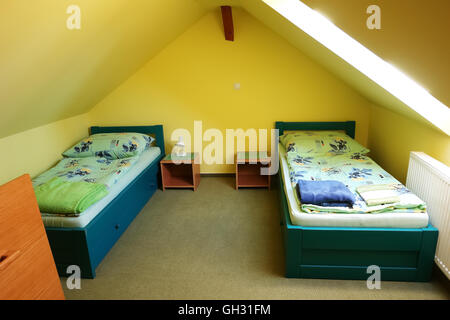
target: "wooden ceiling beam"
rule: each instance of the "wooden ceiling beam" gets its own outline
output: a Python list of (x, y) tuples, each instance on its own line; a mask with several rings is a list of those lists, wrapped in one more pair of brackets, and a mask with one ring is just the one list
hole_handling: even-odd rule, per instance
[(222, 17), (224, 29), (225, 39), (229, 41), (234, 41), (234, 30), (232, 14), (232, 10), (231, 6), (221, 6)]

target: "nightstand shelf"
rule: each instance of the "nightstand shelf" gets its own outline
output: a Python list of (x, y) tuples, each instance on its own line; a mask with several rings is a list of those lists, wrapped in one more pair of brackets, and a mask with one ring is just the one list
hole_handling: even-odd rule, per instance
[(198, 154), (196, 153), (189, 153), (183, 157), (175, 157), (170, 154), (168, 155), (160, 162), (161, 168), (162, 183), (163, 191), (168, 188), (191, 188), (196, 191), (200, 182), (200, 166), (197, 160)]
[(270, 175), (261, 175), (261, 168), (264, 167), (270, 166), (270, 157), (268, 157), (266, 152), (238, 152), (236, 155), (236, 189), (243, 188), (270, 188)]

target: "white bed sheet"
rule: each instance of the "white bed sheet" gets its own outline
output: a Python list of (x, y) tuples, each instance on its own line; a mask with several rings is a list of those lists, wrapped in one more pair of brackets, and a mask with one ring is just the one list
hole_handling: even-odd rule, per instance
[(370, 227), (403, 228), (422, 228), (428, 225), (429, 218), (427, 213), (399, 213), (392, 212), (364, 214), (321, 213), (306, 213), (301, 210), (297, 201), (294, 195), (295, 190), (293, 188), (289, 176), (289, 170), (285, 149), (280, 143), (279, 145), (280, 170), (283, 180), (283, 184), (290, 213), (291, 222), (295, 225), (310, 227)]
[(131, 182), (152, 162), (162, 153), (159, 147), (151, 147), (140, 155), (138, 160), (132, 168), (114, 185), (110, 188), (108, 195), (88, 208), (81, 216), (75, 217), (68, 217), (52, 215), (53, 214), (41, 213), (44, 225), (48, 227), (56, 227), (79, 228), (85, 227)]

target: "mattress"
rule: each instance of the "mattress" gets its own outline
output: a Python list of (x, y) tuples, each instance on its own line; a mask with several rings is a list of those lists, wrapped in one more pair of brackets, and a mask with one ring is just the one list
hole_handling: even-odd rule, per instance
[(293, 188), (289, 178), (289, 168), (286, 156), (286, 152), (283, 145), (279, 144), (280, 171), (283, 181), (283, 185), (286, 196), (290, 214), (291, 224), (309, 227), (373, 227), (396, 228), (422, 228), (427, 226), (429, 218), (427, 213), (416, 213), (392, 212), (360, 214), (354, 213), (349, 214), (335, 213), (306, 213), (301, 210), (295, 196)]
[(137, 161), (129, 171), (115, 184), (109, 189), (108, 195), (87, 209), (81, 216), (75, 217), (68, 217), (55, 215), (46, 213), (42, 213), (43, 224), (47, 227), (56, 227), (79, 228), (85, 227), (128, 185), (142, 172), (162, 153), (159, 147), (151, 147), (140, 155)]

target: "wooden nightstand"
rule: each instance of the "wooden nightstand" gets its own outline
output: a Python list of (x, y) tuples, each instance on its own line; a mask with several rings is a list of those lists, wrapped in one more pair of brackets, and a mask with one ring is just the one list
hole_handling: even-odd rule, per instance
[(200, 166), (198, 162), (198, 153), (187, 153), (186, 156), (180, 157), (169, 154), (160, 162), (161, 170), (163, 192), (167, 188), (192, 188), (196, 191), (200, 182)]
[(267, 153), (268, 152), (237, 152), (236, 157), (236, 189), (244, 187), (255, 187), (270, 188), (270, 175), (261, 175), (260, 171), (262, 167), (266, 167), (270, 166), (271, 160)]

